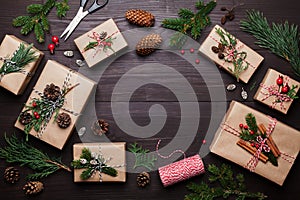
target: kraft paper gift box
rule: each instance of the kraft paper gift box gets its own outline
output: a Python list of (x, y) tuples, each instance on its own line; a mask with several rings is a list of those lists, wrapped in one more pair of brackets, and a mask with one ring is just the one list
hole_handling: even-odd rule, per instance
[[(66, 128), (60, 128), (55, 120), (55, 112), (53, 112), (49, 121), (44, 128), (37, 132), (32, 128), (29, 133), (30, 135), (34, 136), (47, 143), (61, 150), (73, 131), (76, 122), (80, 116), (80, 114), (83, 110), (86, 103), (93, 90), (96, 86), (95, 82), (76, 72), (64, 66), (53, 60), (49, 60), (46, 64), (33, 90), (28, 99), (24, 108), (23, 108), (22, 112), (28, 108), (26, 106), (31, 106), (33, 98), (41, 99), (41, 94), (43, 94), (46, 85), (54, 84), (62, 89), (65, 82), (69, 87), (77, 85), (65, 95), (65, 99), (62, 106), (59, 110), (59, 114), (63, 112), (69, 114), (71, 120), (71, 124)], [(14, 126), (24, 131), (25, 126), (19, 122), (18, 118)]]
[[(82, 152), (82, 149), (85, 148), (89, 149), (92, 153), (96, 154), (100, 154), (102, 155), (104, 159), (106, 159), (111, 158), (105, 164), (112, 167), (117, 170), (117, 176), (115, 177), (102, 173), (101, 174), (101, 178), (103, 182), (126, 182), (126, 152), (125, 147), (126, 143), (124, 142), (113, 142), (111, 143), (84, 143), (74, 144), (73, 147), (73, 159), (76, 160), (80, 159), (80, 156)], [(97, 171), (96, 170), (95, 174), (86, 180), (81, 179), (80, 176), (83, 171), (87, 169), (84, 168), (82, 169), (74, 169), (74, 182), (100, 182), (99, 172)]]
[[(213, 46), (217, 46), (217, 48), (220, 41), (221, 37), (217, 34), (216, 29), (221, 29), (222, 31), (227, 33), (223, 28), (218, 25), (215, 25), (208, 36), (204, 41), (201, 46), (200, 45), (199, 51), (205, 55), (210, 59), (216, 63), (222, 68), (228, 72), (233, 75), (233, 73), (229, 70), (234, 68), (232, 63), (227, 62), (226, 63), (224, 59), (219, 59), (218, 54), (213, 52), (212, 49)], [(237, 43), (236, 48), (239, 52), (246, 52), (247, 54), (245, 61), (249, 63), (249, 65), (247, 69), (240, 74), (239, 79), (243, 82), (247, 84), (251, 77), (257, 69), (264, 58), (246, 45), (235, 37), (237, 39)]]
[[(1, 86), (16, 95), (18, 95), (22, 94), (30, 81), (44, 55), (43, 52), (42, 52), (37, 49), (33, 47), (32, 50), (36, 51), (35, 56), (37, 57), (36, 60), (32, 62), (25, 66), (24, 67), (24, 72), (27, 72), (25, 73), (17, 72), (6, 74), (3, 76), (0, 82), (0, 86)], [(0, 47), (0, 57), (4, 59), (7, 58), (11, 58), (14, 53), (19, 47), (21, 43), (24, 43), (26, 47), (28, 45), (27, 43), (12, 35), (6, 35), (3, 40)], [(3, 60), (0, 60), (0, 69), (3, 65)]]
[[(75, 43), (88, 65), (89, 67), (93, 67), (96, 64), (100, 62), (110, 56), (112, 56), (121, 50), (128, 46), (128, 45), (113, 19), (109, 19), (103, 23), (79, 37), (74, 40)], [(96, 46), (88, 50), (84, 50), (87, 45), (92, 43), (96, 44), (98, 40), (100, 46)], [(109, 46), (105, 45), (109, 43)]]
[[(252, 113), (256, 118), (257, 124), (263, 124), (267, 128), (270, 123), (270, 118), (266, 115), (251, 108), (241, 103), (234, 101), (232, 101), (226, 115), (216, 133), (210, 148), (211, 152), (231, 161), (241, 166), (245, 167), (254, 156), (236, 144), (240, 138), (240, 137), (229, 132), (235, 130), (239, 130), (239, 124), (241, 123), (245, 124), (245, 117), (248, 113)], [(254, 172), (282, 186), (299, 152), (300, 146), (300, 133), (299, 131), (288, 126), (278, 120), (271, 134), (272, 139), (277, 146), (281, 154), (277, 159), (278, 163), (278, 166), (273, 166), (269, 160), (265, 163), (259, 160), (256, 167), (254, 168)]]
[[(277, 91), (282, 89), (282, 87), (287, 83), (291, 89), (293, 85), (297, 88), (293, 89), (295, 90), (295, 95), (298, 91), (300, 86), (300, 83), (277, 71), (273, 69), (268, 69), (268, 70), (257, 91), (254, 97), (255, 100), (259, 101), (264, 104), (285, 114), (287, 114), (288, 111), (294, 100), (292, 98), (288, 98), (287, 101), (283, 101), (289, 96), (283, 94), (277, 93)], [(276, 81), (279, 77), (280, 76), (282, 76), (283, 81), (283, 85), (279, 88)], [(280, 98), (280, 96), (282, 101), (278, 101)]]

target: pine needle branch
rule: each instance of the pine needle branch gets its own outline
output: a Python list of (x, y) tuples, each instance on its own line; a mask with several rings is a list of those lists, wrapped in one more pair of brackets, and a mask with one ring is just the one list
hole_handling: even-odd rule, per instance
[(9, 163), (17, 163), (21, 166), (26, 166), (30, 168), (36, 172), (33, 174), (29, 174), (26, 178), (30, 180), (35, 180), (40, 179), (46, 177), (60, 169), (63, 169), (70, 172), (71, 171), (66, 165), (62, 164), (60, 160), (56, 158), (51, 158), (46, 154), (23, 141), (21, 141), (15, 136), (7, 137), (6, 134), (4, 138), (8, 146), (0, 148), (0, 158), (5, 159)]
[(155, 161), (158, 159), (153, 155), (151, 156), (148, 149), (145, 149), (141, 146), (140, 146), (136, 143), (132, 144), (130, 144), (129, 151), (133, 153), (135, 156), (135, 163), (133, 168), (142, 167), (144, 167), (150, 170), (152, 170), (155, 166)]
[(257, 40), (256, 44), (263, 48), (269, 49), (273, 53), (278, 56), (282, 57), (290, 63), (295, 74), (300, 77), (300, 54), (299, 45), (300, 39), (298, 30), (298, 26), (293, 24), (291, 25), (286, 21), (283, 23), (275, 23), (269, 24), (268, 20), (262, 15), (264, 14), (260, 12), (255, 10), (248, 10), (247, 13), (247, 18), (241, 21), (240, 25), (242, 30), (249, 33), (254, 36)]
[(22, 27), (20, 32), (22, 33), (20, 34), (26, 35), (33, 31), (35, 35), (37, 40), (39, 43), (43, 43), (45, 38), (44, 34), (50, 30), (50, 28), (49, 21), (47, 17), (48, 13), (52, 10), (53, 7), (56, 7), (56, 15), (60, 18), (64, 17), (69, 9), (68, 2), (68, 0), (62, 0), (61, 2), (57, 2), (57, 0), (48, 0), (43, 4), (32, 4), (28, 6), (27, 5), (27, 10), (28, 16), (19, 16), (14, 19), (13, 20), (12, 25), (16, 27)]

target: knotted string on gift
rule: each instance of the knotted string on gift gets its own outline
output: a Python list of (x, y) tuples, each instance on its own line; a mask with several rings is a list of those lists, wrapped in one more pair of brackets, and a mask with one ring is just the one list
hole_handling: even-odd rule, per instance
[(182, 153), (184, 157), (185, 158), (181, 160), (159, 168), (158, 170), (159, 172), (160, 178), (164, 186), (164, 187), (175, 184), (176, 183), (181, 181), (186, 180), (197, 175), (199, 175), (205, 172), (204, 165), (202, 161), (202, 160), (198, 154), (195, 155), (187, 158), (186, 157), (185, 153), (181, 150), (176, 150), (167, 156), (165, 156), (161, 155), (158, 151), (159, 143), (160, 145), (161, 140), (159, 140), (156, 146), (156, 151), (159, 156), (164, 159), (168, 159), (169, 158), (175, 153)]
[(58, 110), (60, 109), (65, 111), (75, 116), (77, 116), (80, 114), (79, 113), (63, 107), (64, 103), (65, 105), (66, 100), (65, 96), (66, 96), (68, 92), (69, 92), (73, 89), (79, 85), (79, 83), (78, 83), (73, 86), (71, 86), (71, 84), (69, 82), (72, 76), (73, 70), (70, 70), (66, 76), (66, 77), (63, 83), (62, 89), (60, 90), (60, 94), (58, 98), (54, 101), (47, 99), (42, 92), (38, 91), (34, 89), (34, 92), (40, 96), (47, 107), (48, 108), (43, 108), (42, 111), (47, 111), (43, 117), (44, 121), (40, 129), (37, 134), (37, 138), (41, 138), (54, 112), (56, 112), (56, 116), (58, 114)]
[[(288, 102), (292, 100), (292, 99), (288, 94), (284, 94), (280, 92), (280, 88), (279, 86), (274, 84), (275, 85), (268, 85), (270, 86), (261, 83), (260, 86), (267, 92), (261, 91), (259, 92), (264, 95), (266, 96), (261, 100), (263, 101), (267, 99), (272, 96), (275, 96), (275, 100), (272, 103), (271, 108), (273, 108), (274, 109), (278, 103), (280, 104), (280, 108), (281, 110), (285, 110), (287, 108), (284, 106), (284, 102)], [(289, 78), (288, 76), (284, 76), (285, 83), (287, 83), (289, 82)]]
[[(256, 140), (258, 144), (258, 146), (257, 150), (253, 156), (246, 165), (245, 168), (249, 169), (251, 172), (255, 171), (255, 169), (258, 163), (260, 156), (264, 149), (265, 152), (270, 152), (270, 148), (266, 143), (266, 142), (268, 138), (274, 130), (277, 123), (277, 121), (276, 119), (269, 116), (268, 115), (269, 121), (268, 127), (266, 131), (266, 136), (267, 137), (263, 138), (260, 136), (256, 137)], [(241, 131), (231, 126), (225, 122), (221, 126), (222, 129), (229, 133), (238, 137), (240, 137)], [(296, 160), (294, 159), (296, 158), (281, 151), (280, 150), (281, 158), (292, 164), (294, 162), (289, 159), (291, 159)]]

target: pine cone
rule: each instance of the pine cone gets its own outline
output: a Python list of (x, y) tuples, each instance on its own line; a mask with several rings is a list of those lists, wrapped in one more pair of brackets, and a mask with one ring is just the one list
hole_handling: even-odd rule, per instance
[(150, 177), (149, 173), (145, 172), (140, 173), (137, 177), (137, 185), (140, 187), (144, 187), (150, 183)]
[(60, 87), (57, 86), (52, 83), (49, 85), (47, 84), (45, 89), (44, 90), (44, 97), (52, 101), (56, 101), (61, 95), (61, 92)]
[(158, 34), (152, 33), (154, 34), (150, 34), (142, 38), (138, 43), (136, 47), (136, 52), (138, 55), (145, 56), (150, 54), (156, 50), (161, 44), (162, 43), (162, 39), (160, 35)]
[(20, 177), (19, 172), (19, 170), (18, 170), (13, 167), (9, 167), (5, 169), (4, 176), (5, 181), (9, 183), (13, 183), (12, 184), (18, 181), (19, 181)]
[(19, 121), (22, 125), (26, 125), (30, 123), (32, 120), (32, 115), (30, 113), (26, 112), (22, 112), (19, 117)]
[(155, 17), (149, 12), (144, 10), (138, 9), (130, 9), (132, 10), (128, 10), (125, 14), (125, 18), (131, 23), (140, 26), (145, 27), (149, 27), (153, 26), (155, 21)]
[(108, 123), (104, 120), (103, 119), (99, 119), (99, 120), (95, 122), (94, 127), (92, 128), (95, 135), (100, 135), (100, 136), (107, 133), (109, 129), (109, 123)]
[(107, 34), (107, 32), (102, 31), (100, 34), (100, 39), (102, 40), (106, 38)]
[(59, 127), (61, 128), (65, 128), (69, 127), (69, 126), (71, 123), (71, 119), (70, 115), (64, 112), (62, 113), (60, 113), (57, 118), (56, 121)]
[(30, 195), (37, 194), (43, 190), (44, 189), (43, 184), (42, 182), (36, 181), (30, 181), (28, 182), (27, 182), (23, 188), (23, 191), (24, 189), (26, 195)]

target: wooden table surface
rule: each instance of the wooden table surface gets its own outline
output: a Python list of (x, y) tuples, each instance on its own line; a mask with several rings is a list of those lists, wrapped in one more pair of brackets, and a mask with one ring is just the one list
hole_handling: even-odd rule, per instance
[[(129, 113), (136, 125), (145, 126), (151, 123), (149, 115), (149, 108), (156, 103), (164, 107), (167, 114), (167, 119), (165, 125), (158, 133), (145, 137), (130, 134), (117, 125), (112, 114), (111, 100), (114, 87), (123, 75), (133, 68), (140, 65), (158, 63), (168, 66), (178, 71), (192, 86), (196, 95), (200, 111), (200, 120), (198, 129), (194, 135), (191, 143), (185, 152), (189, 156), (199, 152), (210, 122), (214, 120), (211, 111), (212, 100), (209, 95), (206, 83), (203, 78), (206, 74), (198, 74), (191, 64), (182, 57), (162, 49), (147, 58), (139, 58), (134, 51), (129, 52), (115, 60), (104, 72), (100, 79), (95, 96), (95, 109), (98, 117), (106, 119), (110, 124), (110, 131), (108, 138), (112, 141), (124, 141), (128, 144), (136, 141), (153, 152), (158, 139), (162, 139), (162, 147), (168, 145), (175, 135), (181, 121), (181, 111), (179, 102), (173, 92), (165, 87), (155, 84), (147, 84), (134, 91), (129, 103)], [(4, 145), (3, 138), (4, 133), (10, 135), (14, 133), (20, 138), (24, 136), (22, 132), (14, 128), (14, 124), (22, 108), (48, 59), (55, 60), (77, 71), (81, 70), (74, 61), (82, 58), (73, 41), (77, 37), (110, 18), (114, 19), (119, 28), (123, 33), (137, 27), (129, 24), (124, 17), (126, 10), (136, 8), (148, 10), (154, 14), (156, 18), (154, 29), (160, 29), (163, 18), (170, 17), (176, 17), (178, 9), (184, 7), (194, 9), (195, 0), (178, 1), (170, 0), (154, 0), (148, 1), (126, 0), (111, 0), (105, 8), (85, 18), (66, 42), (62, 42), (53, 56), (47, 50), (47, 46), (51, 39), (51, 35), (60, 35), (78, 10), (79, 1), (69, 1), (70, 9), (66, 17), (61, 20), (56, 17), (54, 9), (49, 15), (51, 29), (45, 40), (45, 44), (37, 44), (32, 33), (27, 36), (20, 35), (20, 29), (12, 27), (12, 19), (20, 15), (26, 14), (26, 5), (33, 3), (42, 3), (46, 0), (33, 0), (29, 1), (13, 0), (7, 1), (1, 0), (0, 15), (0, 40), (4, 38), (5, 34), (12, 34), (29, 43), (34, 43), (36, 47), (44, 52), (45, 56), (32, 80), (22, 96), (16, 96), (0, 87), (0, 123), (1, 145)], [(300, 105), (299, 100), (295, 101), (287, 115), (281, 114), (258, 102), (253, 101), (253, 97), (258, 85), (264, 76), (268, 68), (271, 67), (299, 81), (292, 71), (289, 63), (254, 44), (254, 38), (239, 28), (239, 21), (244, 18), (247, 9), (257, 9), (263, 12), (270, 21), (281, 22), (285, 20), (300, 26), (299, 7), (299, 0), (288, 0), (284, 1), (276, 0), (253, 0), (243, 1), (225, 0), (217, 2), (217, 6), (210, 14), (212, 25), (205, 29), (199, 40), (194, 42), (198, 48), (215, 24), (219, 24), (221, 16), (225, 13), (219, 10), (223, 6), (230, 7), (237, 3), (241, 2), (245, 4), (237, 8), (234, 20), (224, 25), (226, 29), (264, 57), (264, 61), (258, 70), (253, 76), (248, 84), (237, 83), (238, 89), (232, 93), (227, 92), (223, 104), (228, 106), (231, 100), (242, 101), (240, 94), (241, 86), (249, 92), (249, 97), (244, 103), (249, 106), (274, 117), (300, 131), (300, 121), (299, 117)], [(136, 173), (127, 173), (127, 183), (85, 183), (79, 184), (73, 182), (73, 174), (65, 171), (60, 171), (42, 180), (45, 186), (44, 192), (31, 199), (172, 199), (183, 199), (188, 192), (185, 185), (189, 182), (200, 182), (207, 179), (207, 175), (196, 177), (164, 189), (159, 178), (157, 170), (151, 172), (151, 184), (143, 189), (136, 187)], [(279, 186), (264, 178), (249, 172), (245, 169), (210, 153), (203, 158), (205, 165), (226, 163), (231, 165), (235, 172), (240, 172), (244, 174), (249, 191), (259, 191), (268, 195), (271, 200), (294, 199), (300, 199), (300, 194), (298, 182), (300, 178), (300, 160), (296, 160), (283, 186)], [(69, 164), (72, 160), (73, 144), (81, 142), (76, 129), (61, 151), (30, 136), (31, 144), (52, 156), (61, 156), (63, 162)], [(21, 171), (21, 180), (13, 186), (0, 180), (0, 189), (1, 199), (19, 199), (26, 198), (21, 188), (25, 183), (25, 175), (31, 172), (29, 168), (14, 165)], [(218, 84), (221, 80), (209, 80), (210, 86), (217, 87), (224, 90), (224, 85), (235, 82), (234, 78), (222, 70), (217, 69), (217, 73), (221, 75), (223, 84)], [(0, 159), (0, 174), (3, 174), (5, 168), (12, 165)], [(74, 58), (68, 58), (63, 55), (64, 50), (74, 50)], [(250, 87), (256, 82), (255, 88), (250, 92)], [(86, 122), (85, 126), (89, 128), (92, 122)], [(141, 77), (145, 75), (141, 72), (136, 77)], [(181, 140), (184, 144), (186, 139), (182, 136)], [(123, 94), (114, 94), (121, 98)], [(133, 172), (131, 164), (127, 166)], [(222, 119), (222, 113), (217, 117)], [(168, 151), (174, 151), (171, 147)], [(194, 120), (192, 115), (190, 120)]]

